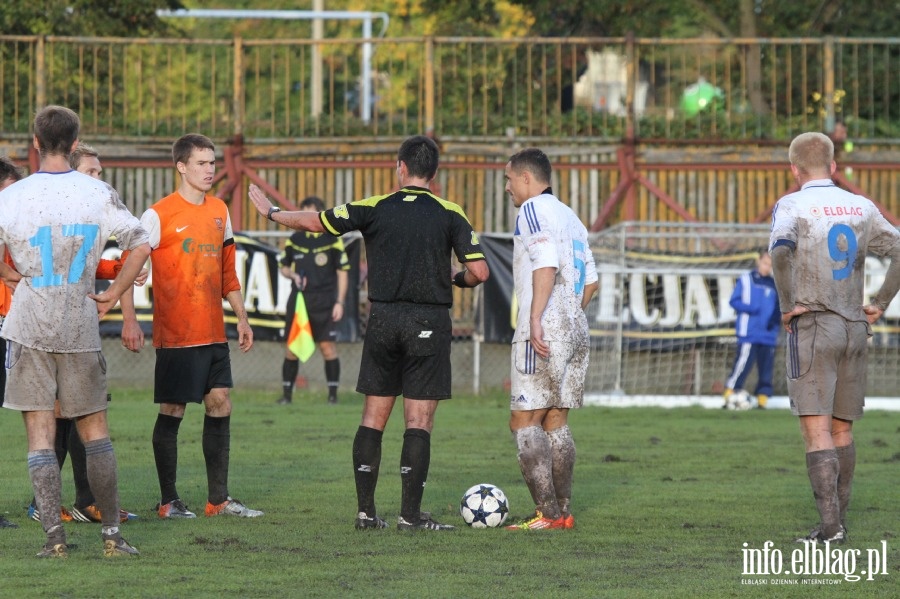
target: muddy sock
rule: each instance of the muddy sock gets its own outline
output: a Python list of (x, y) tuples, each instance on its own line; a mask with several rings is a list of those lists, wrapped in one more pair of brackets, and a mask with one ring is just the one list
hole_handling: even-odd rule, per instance
[(840, 528), (840, 510), (837, 487), (839, 469), (838, 458), (834, 449), (829, 449), (806, 453), (807, 469), (809, 478), (820, 517), (822, 534), (827, 538), (835, 535)]
[(108, 436), (100, 439), (84, 443), (86, 458), (86, 469), (87, 477), (90, 482), (90, 487), (95, 493), (97, 506), (101, 513), (103, 527), (118, 526), (119, 522), (119, 500), (117, 484), (117, 463), (112, 444)]
[(59, 466), (55, 451), (50, 449), (28, 452), (28, 468), (33, 488), (35, 505), (40, 514), (42, 527), (47, 536), (48, 544), (66, 543), (65, 533), (61, 524), (60, 509), (61, 480)]
[(553, 481), (558, 504), (562, 515), (567, 516), (570, 512), (570, 504), (573, 481), (574, 468), (576, 459), (576, 447), (568, 424), (546, 432), (551, 444)]
[(549, 438), (543, 429), (539, 426), (530, 426), (518, 430), (513, 433), (518, 449), (517, 455), (520, 468), (535, 504), (544, 517), (555, 519), (561, 518), (561, 511), (557, 502), (553, 479), (551, 449)]

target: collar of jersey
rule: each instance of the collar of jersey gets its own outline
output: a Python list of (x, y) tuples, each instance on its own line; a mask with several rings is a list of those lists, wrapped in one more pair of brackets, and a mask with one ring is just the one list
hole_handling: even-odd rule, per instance
[(835, 186), (834, 182), (830, 179), (821, 179), (819, 180), (815, 180), (809, 181), (802, 185), (801, 189), (805, 189), (809, 187), (833, 187)]

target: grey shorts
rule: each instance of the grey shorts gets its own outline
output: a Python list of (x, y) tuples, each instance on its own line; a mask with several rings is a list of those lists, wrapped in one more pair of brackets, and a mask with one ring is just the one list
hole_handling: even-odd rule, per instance
[(4, 407), (20, 411), (53, 411), (55, 401), (59, 399), (61, 416), (70, 419), (98, 412), (107, 409), (106, 361), (101, 352), (71, 353), (51, 353), (26, 347), (14, 342), (7, 341), (6, 366), (8, 370)]
[(583, 405), (584, 385), (589, 359), (589, 347), (587, 343), (576, 344), (557, 341), (548, 341), (550, 355), (547, 360), (536, 355), (530, 342), (513, 342), (511, 356), (511, 386), (510, 407), (512, 411), (527, 411), (551, 408), (575, 409)]
[(856, 420), (862, 417), (867, 383), (867, 342), (870, 330), (867, 322), (851, 322), (832, 312), (811, 312), (795, 318), (791, 323), (791, 332), (788, 336), (788, 349), (786, 353), (788, 388), (792, 413), (799, 416), (818, 415), (829, 415), (846, 420)]

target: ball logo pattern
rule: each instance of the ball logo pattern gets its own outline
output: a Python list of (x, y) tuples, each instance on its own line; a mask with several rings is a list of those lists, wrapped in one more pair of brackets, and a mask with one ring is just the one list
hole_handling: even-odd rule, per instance
[(508, 517), (509, 509), (508, 500), (504, 492), (493, 484), (482, 483), (471, 487), (463, 495), (460, 507), (460, 513), (467, 525), (476, 528), (491, 528), (501, 526)]
[(741, 411), (749, 410), (754, 406), (754, 401), (751, 395), (747, 391), (740, 389), (742, 390), (737, 390), (728, 397), (727, 404), (728, 409), (732, 410)]

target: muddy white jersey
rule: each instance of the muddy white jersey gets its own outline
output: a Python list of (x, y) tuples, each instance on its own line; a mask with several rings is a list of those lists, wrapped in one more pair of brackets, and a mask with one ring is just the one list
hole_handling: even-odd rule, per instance
[(4, 245), (8, 249), (16, 269), (23, 277), (16, 287), (10, 310), (0, 332), (4, 338), (38, 350), (60, 353), (101, 351), (96, 302), (87, 296), (95, 290), (95, 275), (101, 254), (108, 239), (113, 235), (121, 249), (130, 250), (147, 241), (147, 234), (122, 202), (115, 190), (106, 183), (74, 171), (62, 173), (35, 173), (0, 192), (0, 250)]
[(863, 311), (865, 262), (867, 254), (884, 255), (900, 242), (900, 233), (883, 216), (876, 205), (867, 198), (850, 193), (838, 187), (829, 179), (809, 181), (797, 192), (787, 195), (780, 199), (774, 208), (769, 250), (780, 244), (792, 242), (795, 246), (792, 289), (795, 303), (806, 307), (813, 311), (832, 311), (851, 321), (864, 321), (866, 317)]
[(527, 341), (530, 337), (530, 312), (533, 294), (532, 275), (534, 270), (547, 267), (556, 269), (554, 286), (541, 320), (544, 340), (583, 342), (588, 334), (588, 325), (581, 303), (585, 285), (596, 282), (598, 278), (585, 227), (572, 210), (550, 193), (544, 193), (524, 202), (517, 213), (514, 241), (513, 268), (516, 300), (518, 311), (514, 341)]

